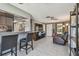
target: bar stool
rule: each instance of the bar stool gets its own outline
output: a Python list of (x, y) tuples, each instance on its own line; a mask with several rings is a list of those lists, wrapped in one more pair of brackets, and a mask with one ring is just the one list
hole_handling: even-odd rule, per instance
[(17, 43), (18, 35), (8, 35), (6, 36), (2, 36), (0, 44), (0, 56), (4, 55), (8, 53), (11, 53), (11, 55), (15, 54), (13, 55), (17, 56)]
[[(30, 48), (32, 48), (33, 51), (33, 43), (32, 37), (32, 33), (27, 33), (27, 34), (26, 38), (24, 38), (20, 39), (20, 44), (19, 49), (22, 50), (20, 49), (25, 49), (26, 51), (26, 55), (27, 53), (28, 55), (27, 50)], [(29, 45), (30, 47), (28, 48)]]

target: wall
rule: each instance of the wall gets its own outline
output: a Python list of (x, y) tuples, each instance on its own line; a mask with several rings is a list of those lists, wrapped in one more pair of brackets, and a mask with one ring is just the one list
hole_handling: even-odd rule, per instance
[(36, 31), (34, 29), (35, 27), (35, 23), (42, 24), (41, 22), (34, 20), (32, 22), (32, 31)]
[(17, 24), (14, 24), (14, 32), (18, 32), (19, 30), (19, 23), (15, 23)]
[(43, 24), (43, 31), (45, 31), (45, 24)]
[[(31, 31), (30, 28), (30, 20), (28, 20), (26, 21), (24, 27), (25, 25), (25, 31)], [(14, 31), (17, 32), (18, 32), (20, 27), (20, 22), (22, 21), (19, 21), (15, 23), (14, 26)], [(16, 20), (17, 20), (17, 19), (16, 18)], [(23, 31), (24, 31), (24, 30), (23, 29)]]
[(30, 21), (29, 19), (26, 23), (25, 28), (26, 26), (25, 31), (31, 31), (30, 24), (31, 26)]

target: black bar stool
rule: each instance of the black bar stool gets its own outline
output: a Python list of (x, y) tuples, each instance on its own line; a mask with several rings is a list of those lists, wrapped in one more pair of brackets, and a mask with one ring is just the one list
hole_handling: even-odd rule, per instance
[(15, 54), (13, 55), (17, 56), (17, 43), (18, 35), (8, 35), (6, 36), (2, 36), (0, 46), (0, 56), (4, 55), (8, 53), (11, 53), (11, 55)]
[[(32, 37), (32, 33), (25, 33), (27, 34), (26, 38), (20, 39), (20, 44), (19, 49), (22, 50), (20, 49), (25, 49), (26, 51), (26, 55), (27, 53), (28, 55), (27, 50), (30, 48), (32, 48), (33, 51), (33, 43)], [(30, 47), (28, 48), (29, 45)]]

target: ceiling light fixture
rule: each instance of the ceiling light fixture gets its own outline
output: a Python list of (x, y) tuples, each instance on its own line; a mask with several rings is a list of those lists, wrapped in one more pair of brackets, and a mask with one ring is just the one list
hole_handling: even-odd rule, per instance
[(24, 4), (22, 3), (17, 3), (20, 4)]
[(48, 16), (45, 18), (50, 18), (52, 20), (59, 20), (53, 16)]

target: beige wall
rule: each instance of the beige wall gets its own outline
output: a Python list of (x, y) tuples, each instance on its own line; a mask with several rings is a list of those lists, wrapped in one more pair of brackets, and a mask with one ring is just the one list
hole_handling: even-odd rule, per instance
[(30, 21), (29, 19), (26, 23), (25, 27), (25, 31), (31, 31), (30, 28)]
[(43, 31), (45, 31), (45, 24), (43, 24)]
[[(26, 21), (24, 27), (25, 25), (25, 31), (30, 31), (30, 20), (28, 20)], [(18, 23), (15, 23), (14, 27), (14, 31), (17, 32), (19, 31), (20, 26), (20, 22), (16, 22)]]
[(19, 23), (15, 23), (17, 24), (14, 24), (14, 32), (18, 32), (19, 30)]

